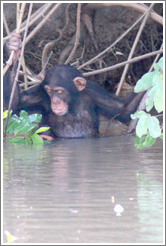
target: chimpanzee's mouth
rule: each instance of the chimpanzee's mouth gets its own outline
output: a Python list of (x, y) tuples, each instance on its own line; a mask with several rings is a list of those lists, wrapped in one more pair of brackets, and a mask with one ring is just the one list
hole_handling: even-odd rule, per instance
[(59, 115), (59, 116), (64, 115), (68, 112), (68, 108), (66, 104), (66, 107), (60, 108), (56, 108), (52, 107), (52, 110), (54, 114)]

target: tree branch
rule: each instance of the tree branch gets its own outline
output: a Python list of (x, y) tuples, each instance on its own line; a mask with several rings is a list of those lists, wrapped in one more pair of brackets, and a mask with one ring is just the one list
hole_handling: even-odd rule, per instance
[(76, 30), (76, 34), (74, 46), (68, 58), (65, 63), (66, 64), (68, 64), (72, 59), (78, 46), (80, 37), (80, 24), (81, 8), (81, 3), (78, 3), (77, 12), (77, 22), (76, 26), (77, 26)]
[[(142, 13), (146, 12), (147, 8), (144, 5), (135, 3), (131, 3), (127, 2), (129, 3), (96, 3), (98, 4), (94, 3), (88, 3), (86, 7), (87, 8), (92, 8), (90, 9), (105, 7), (116, 6), (120, 6), (132, 8)], [(163, 25), (163, 18), (155, 12), (151, 12), (150, 17), (154, 20), (162, 25)]]
[(157, 54), (159, 54), (163, 53), (163, 49), (161, 50), (159, 50), (145, 54), (137, 57), (133, 58), (130, 60), (123, 62), (120, 63), (113, 66), (112, 66), (105, 68), (97, 70), (91, 72), (83, 73), (83, 75), (87, 77), (88, 76), (98, 74), (112, 70), (116, 69), (125, 65), (128, 64), (136, 62), (140, 60), (148, 58)]

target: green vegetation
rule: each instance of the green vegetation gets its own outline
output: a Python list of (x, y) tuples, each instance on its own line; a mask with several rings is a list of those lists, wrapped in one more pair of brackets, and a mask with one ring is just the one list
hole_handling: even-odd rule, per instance
[(159, 116), (153, 116), (149, 113), (147, 113), (154, 107), (157, 112), (159, 114), (163, 112), (163, 56), (159, 61), (159, 62), (154, 65), (154, 70), (153, 72), (149, 72), (142, 76), (142, 77), (137, 83), (134, 90), (136, 93), (144, 91), (149, 89), (147, 101), (146, 99), (146, 110), (147, 112), (143, 111), (139, 111), (134, 114), (130, 115), (132, 119), (139, 119), (136, 128), (136, 132), (135, 147), (140, 149), (141, 148), (152, 146), (155, 142), (157, 138), (159, 138), (163, 139), (162, 126), (157, 117)]
[[(45, 142), (40, 135), (37, 135), (40, 133), (48, 130), (50, 128), (48, 127), (42, 127), (38, 129), (38, 123), (40, 123), (42, 117), (40, 114), (36, 114), (28, 115), (28, 113), (27, 112), (22, 110), (20, 113), (20, 116), (15, 115), (11, 115), (11, 112), (10, 115), (9, 120), (7, 128), (7, 133), (6, 131), (7, 139), (8, 141), (13, 143), (34, 144), (42, 144)], [(3, 114), (3, 125), (5, 129), (8, 111), (6, 110)]]

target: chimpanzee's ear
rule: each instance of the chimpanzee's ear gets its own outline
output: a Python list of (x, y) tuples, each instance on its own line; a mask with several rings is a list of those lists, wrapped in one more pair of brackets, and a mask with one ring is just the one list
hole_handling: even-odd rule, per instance
[(44, 86), (45, 91), (49, 94), (52, 92), (52, 89), (47, 85)]
[(81, 91), (85, 89), (87, 81), (82, 77), (76, 77), (76, 79), (75, 77), (73, 81), (75, 85), (76, 86), (78, 91)]

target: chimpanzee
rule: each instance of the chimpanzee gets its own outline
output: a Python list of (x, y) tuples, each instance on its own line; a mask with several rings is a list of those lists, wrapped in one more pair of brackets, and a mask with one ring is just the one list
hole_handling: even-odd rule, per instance
[[(96, 136), (99, 134), (99, 113), (110, 118), (114, 117), (122, 122), (127, 123), (130, 119), (130, 114), (135, 111), (144, 93), (134, 94), (133, 92), (127, 99), (122, 99), (110, 94), (95, 82), (87, 80), (83, 77), (80, 71), (73, 67), (68, 65), (56, 65), (47, 71), (44, 81), (39, 85), (34, 88), (32, 88), (28, 91), (16, 92), (14, 104), (12, 109), (17, 110), (25, 109), (31, 112), (40, 112), (43, 116), (43, 122), (50, 126), (53, 136), (67, 138), (87, 137)], [(10, 73), (10, 69), (4, 79), (5, 84), (4, 89), (4, 98), (6, 101), (5, 97), (9, 98), (12, 83)], [(9, 84), (9, 93), (7, 88)]]
[[(50, 126), (54, 136), (59, 137), (69, 138), (84, 137), (97, 136), (99, 132), (99, 114), (105, 115), (110, 118), (115, 117), (122, 122), (127, 123), (130, 119), (130, 114), (135, 111), (143, 95), (143, 93), (138, 94), (132, 93), (129, 97), (124, 100), (110, 94), (95, 82), (86, 80), (82, 75), (80, 71), (73, 67), (68, 65), (57, 65), (48, 70), (44, 80), (41, 84), (40, 88), (43, 92), (43, 96), (44, 102), (48, 102), (50, 106), (46, 118), (49, 126)], [(46, 91), (47, 95), (45, 93)]]

